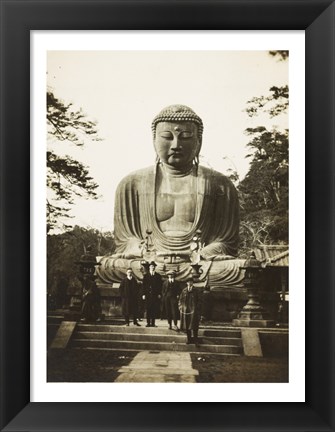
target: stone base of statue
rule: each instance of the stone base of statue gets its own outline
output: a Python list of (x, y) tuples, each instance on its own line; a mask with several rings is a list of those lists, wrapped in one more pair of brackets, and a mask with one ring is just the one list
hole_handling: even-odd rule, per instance
[(101, 306), (102, 314), (106, 317), (110, 318), (111, 317), (122, 317), (121, 298), (119, 292), (119, 283), (108, 284), (97, 281), (97, 285), (100, 291)]
[[(209, 287), (203, 287), (202, 284), (195, 281), (194, 286), (203, 292), (204, 314), (206, 320), (222, 322), (231, 322), (237, 315), (247, 300), (247, 292), (243, 287), (229, 288), (223, 286), (212, 289)], [(121, 302), (121, 298), (119, 294), (119, 283), (107, 284), (101, 282), (97, 284), (101, 294), (101, 304), (102, 312), (107, 318), (116, 317), (122, 317)], [(142, 306), (139, 298), (140, 308), (144, 309), (144, 303)]]
[(237, 315), (247, 300), (247, 291), (243, 286), (237, 287), (232, 287), (218, 286), (213, 288), (208, 287), (204, 289), (203, 303), (204, 309), (204, 316), (206, 320), (213, 321), (231, 322)]
[[(278, 302), (278, 292), (280, 288), (280, 279), (276, 275), (267, 278), (263, 285), (250, 285), (246, 279), (244, 270), (245, 260), (239, 259), (233, 259), (224, 261), (200, 261), (202, 273), (195, 280), (194, 286), (203, 292), (203, 314), (206, 320), (216, 322), (233, 322), (234, 326), (249, 327), (270, 327), (274, 325), (277, 314)], [(102, 312), (107, 318), (116, 317), (122, 317), (121, 300), (119, 293), (119, 283), (125, 276), (127, 268), (131, 267), (137, 280), (141, 283), (143, 276), (143, 260), (139, 259), (129, 260), (112, 256), (98, 257), (100, 264), (96, 271), (98, 278), (96, 282), (100, 291)], [(189, 262), (179, 262), (175, 263), (161, 262), (156, 258), (157, 265), (156, 270), (164, 279), (169, 270), (175, 270), (177, 279), (182, 285), (192, 272), (192, 268)], [(140, 309), (145, 310), (144, 303), (140, 297), (139, 302)]]

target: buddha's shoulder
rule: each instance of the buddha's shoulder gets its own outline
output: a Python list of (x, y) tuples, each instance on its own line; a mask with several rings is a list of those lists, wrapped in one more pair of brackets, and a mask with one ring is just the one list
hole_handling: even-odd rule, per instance
[(149, 177), (150, 176), (154, 176), (154, 166), (150, 166), (145, 168), (134, 171), (125, 176), (119, 183), (119, 187), (123, 187), (131, 185), (136, 185), (142, 182), (143, 182), (144, 179)]
[(228, 177), (221, 173), (211, 168), (206, 167), (201, 165), (199, 165), (198, 170), (198, 175), (204, 178), (209, 180), (211, 182), (215, 182), (215, 184), (221, 185), (225, 185), (226, 187), (230, 187), (230, 186), (234, 187), (231, 181)]

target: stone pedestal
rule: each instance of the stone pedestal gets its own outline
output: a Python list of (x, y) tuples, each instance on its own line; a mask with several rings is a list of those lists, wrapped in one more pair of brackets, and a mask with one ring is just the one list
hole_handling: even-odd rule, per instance
[(275, 322), (270, 319), (270, 315), (261, 304), (259, 298), (259, 291), (261, 284), (263, 270), (260, 266), (253, 253), (245, 265), (246, 274), (245, 272), (244, 286), (247, 290), (248, 296), (248, 302), (242, 309), (236, 318), (232, 322), (233, 326), (248, 327), (267, 327), (274, 326)]
[(233, 320), (233, 326), (252, 327), (268, 327), (274, 325), (274, 320), (270, 320), (270, 315), (263, 307), (260, 303), (259, 298), (258, 292), (258, 288), (248, 288), (248, 302), (242, 309), (237, 318)]
[(265, 320), (245, 319), (241, 319), (237, 318), (239, 319), (234, 319), (232, 323), (234, 326), (241, 327), (249, 327), (260, 328), (273, 327), (274, 325), (274, 321), (272, 320)]
[[(258, 291), (258, 287), (252, 287), (248, 286), (248, 303), (243, 307), (241, 311), (238, 315), (236, 319), (232, 322), (234, 326), (247, 327), (267, 327), (274, 326), (275, 322), (270, 319), (270, 315), (264, 308), (260, 303)], [(245, 284), (248, 285), (248, 280)]]

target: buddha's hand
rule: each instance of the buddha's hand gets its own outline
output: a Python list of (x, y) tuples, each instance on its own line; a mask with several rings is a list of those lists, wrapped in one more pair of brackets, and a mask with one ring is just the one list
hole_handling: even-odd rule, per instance
[(163, 251), (165, 252), (157, 251), (156, 254), (155, 261), (161, 263), (169, 264), (173, 264), (188, 261), (189, 257), (189, 253), (182, 253), (179, 251), (169, 250), (171, 251)]
[(204, 247), (201, 251), (201, 257), (205, 260), (211, 260), (220, 261), (234, 259), (235, 257), (226, 254), (224, 245), (220, 242), (214, 242)]

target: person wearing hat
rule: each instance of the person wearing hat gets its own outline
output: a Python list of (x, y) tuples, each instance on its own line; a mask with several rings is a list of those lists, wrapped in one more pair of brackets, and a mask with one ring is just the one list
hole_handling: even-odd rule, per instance
[(121, 281), (119, 289), (120, 294), (122, 302), (122, 311), (125, 318), (126, 325), (129, 326), (129, 319), (132, 315), (134, 325), (139, 326), (138, 319), (138, 301), (139, 285), (133, 275), (133, 272), (131, 268), (128, 268), (126, 272), (127, 276)]
[(162, 288), (162, 279), (160, 274), (155, 271), (156, 267), (156, 263), (152, 261), (149, 265), (149, 272), (143, 276), (143, 300), (146, 300), (146, 313), (147, 323), (146, 327), (156, 327), (155, 323), (155, 319), (158, 317), (160, 309), (160, 303)]
[(178, 319), (178, 301), (180, 292), (180, 288), (179, 284), (175, 279), (175, 271), (170, 271), (167, 273), (168, 279), (163, 281), (162, 292), (162, 302), (164, 306), (169, 326), (169, 329), (172, 329), (172, 319), (174, 324), (174, 330), (178, 331), (179, 329), (177, 325)]
[(181, 330), (186, 331), (187, 337), (187, 344), (195, 343), (197, 346), (199, 343), (198, 336), (198, 332), (199, 324), (201, 316), (201, 298), (198, 291), (194, 288), (193, 283), (193, 278), (189, 278), (187, 281), (187, 285), (182, 291), (180, 295), (179, 302), (178, 306), (180, 311), (180, 326)]

